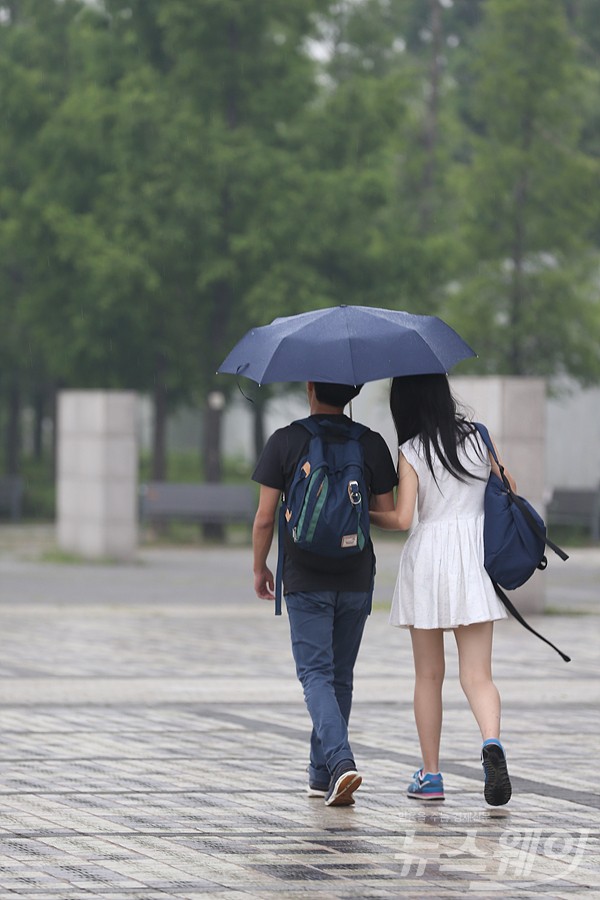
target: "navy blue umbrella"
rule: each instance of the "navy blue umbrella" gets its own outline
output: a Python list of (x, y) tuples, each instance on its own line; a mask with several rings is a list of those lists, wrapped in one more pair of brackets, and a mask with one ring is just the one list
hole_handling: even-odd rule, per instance
[(268, 325), (251, 329), (235, 346), (221, 365), (218, 372), (245, 376), (260, 384), (279, 382), (314, 381), (357, 385), (367, 382), (397, 376), (448, 372), (458, 361), (477, 355), (451, 327), (437, 317), (411, 314), (406, 312), (359, 306), (339, 306), (276, 319)]

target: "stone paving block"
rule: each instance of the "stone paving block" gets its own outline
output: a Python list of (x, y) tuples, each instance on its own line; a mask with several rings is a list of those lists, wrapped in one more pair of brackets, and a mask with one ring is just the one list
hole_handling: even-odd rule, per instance
[(598, 789), (573, 777), (573, 760), (583, 769), (593, 765), (597, 727), (600, 615), (588, 558), (572, 576), (578, 604), (584, 596), (588, 615), (535, 619), (537, 627), (575, 656), (569, 667), (512, 621), (497, 628), (495, 674), (503, 697), (504, 733), (515, 794), (507, 807), (494, 811), (483, 803), (478, 733), (458, 685), (452, 640), (448, 640), (448, 680), (442, 752), (448, 800), (425, 808), (404, 796), (405, 785), (420, 760), (411, 708), (412, 666), (408, 635), (388, 627), (386, 609), (376, 609), (369, 622), (356, 676), (352, 739), (364, 778), (355, 808), (332, 809), (305, 794), (309, 721), (294, 674), (286, 622), (250, 594), (248, 550), (150, 551), (138, 566), (62, 567), (0, 557), (0, 621), (4, 642), (0, 681), (0, 896), (34, 899), (191, 900), (195, 898), (367, 898), (489, 896), (600, 896)]

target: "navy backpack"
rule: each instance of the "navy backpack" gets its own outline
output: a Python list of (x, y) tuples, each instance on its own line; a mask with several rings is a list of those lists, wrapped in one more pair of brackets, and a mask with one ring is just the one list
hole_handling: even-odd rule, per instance
[(513, 492), (495, 451), (487, 428), (480, 423), (473, 423), (500, 469), (501, 478), (491, 471), (486, 487), (484, 501), (484, 566), (490, 577), (497, 595), (511, 614), (525, 627), (556, 650), (566, 662), (571, 660), (526, 622), (501, 589), (512, 590), (524, 584), (537, 569), (544, 570), (547, 565), (545, 550), (547, 545), (563, 560), (568, 559), (568, 555), (548, 538), (544, 521), (527, 500)]
[(276, 596), (275, 613), (280, 616), (284, 549), (284, 535), (286, 531), (299, 549), (325, 557), (341, 559), (362, 552), (369, 543), (369, 509), (367, 488), (365, 480), (363, 450), (360, 439), (369, 428), (358, 423), (342, 423), (306, 418), (292, 423), (302, 426), (312, 435), (306, 453), (300, 460), (288, 492), (282, 499), (279, 521), (279, 550), (276, 581)]

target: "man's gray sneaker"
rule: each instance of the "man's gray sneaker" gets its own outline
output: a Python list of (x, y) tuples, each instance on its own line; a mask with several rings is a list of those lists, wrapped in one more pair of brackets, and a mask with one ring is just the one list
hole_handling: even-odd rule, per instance
[(307, 796), (312, 797), (324, 798), (327, 793), (329, 786), (325, 784), (321, 784), (312, 782), (309, 782), (307, 789)]
[(356, 770), (353, 762), (342, 762), (336, 768), (332, 776), (327, 794), (325, 796), (325, 803), (329, 806), (348, 806), (354, 803), (353, 794), (362, 783), (362, 778)]

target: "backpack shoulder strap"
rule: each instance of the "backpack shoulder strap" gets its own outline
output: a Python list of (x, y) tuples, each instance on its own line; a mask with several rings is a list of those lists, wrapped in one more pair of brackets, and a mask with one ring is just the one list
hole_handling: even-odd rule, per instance
[(275, 579), (275, 615), (279, 617), (282, 613), (282, 594), (283, 572), (284, 544), (285, 512), (285, 505), (282, 501), (279, 508), (278, 527), (278, 552), (277, 565)]
[(477, 422), (473, 422), (473, 424), (477, 430), (485, 444), (488, 449), (492, 455), (497, 464), (500, 466), (500, 464), (490, 436), (487, 427), (481, 423)]
[(345, 424), (333, 423), (326, 419), (323, 419), (318, 421), (311, 417), (295, 420), (292, 424), (300, 425), (308, 431), (312, 436), (316, 436), (325, 433), (329, 430), (337, 435), (347, 435), (350, 439), (359, 440), (369, 429), (367, 426), (357, 422), (351, 422), (349, 426)]
[(481, 423), (473, 422), (474, 425), (499, 468), (501, 479), (505, 488), (511, 497), (512, 499), (516, 496), (513, 492), (505, 473), (504, 467), (500, 462), (496, 452), (487, 427)]
[(299, 425), (306, 429), (313, 437), (319, 433), (320, 429), (319, 423), (309, 417), (299, 419), (295, 420), (290, 424)]
[(349, 431), (351, 438), (355, 440), (360, 440), (360, 438), (370, 430), (367, 426), (357, 422), (352, 422)]
[[(275, 579), (275, 615), (280, 616), (282, 612), (283, 576), (283, 567), (285, 548), (284, 548), (285, 512), (286, 507), (285, 500), (285, 494), (282, 494), (281, 502), (279, 506), (278, 525), (278, 552), (277, 565)], [(295, 420), (290, 424), (302, 426), (313, 437), (319, 435), (320, 431), (320, 427), (319, 423), (309, 417), (301, 419)]]
[(523, 626), (528, 630), (555, 650), (562, 658), (566, 662), (572, 661), (570, 657), (564, 653), (550, 641), (534, 629), (523, 617), (507, 596), (502, 590), (496, 582), (492, 581), (494, 589), (498, 597), (511, 615)]

